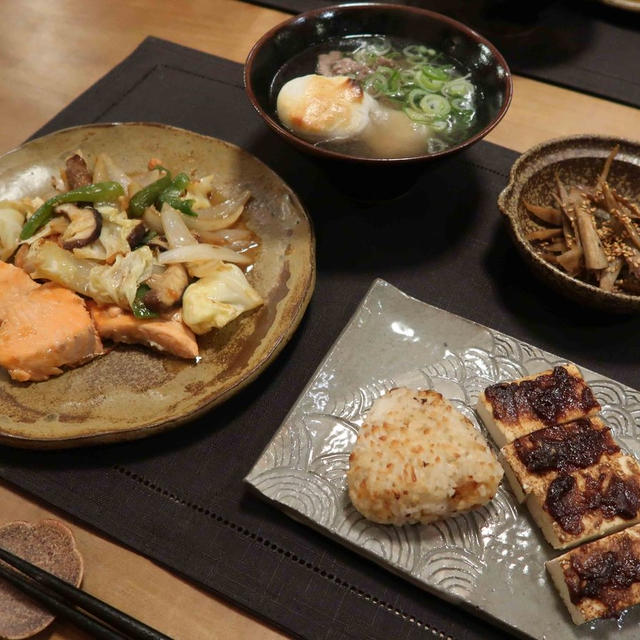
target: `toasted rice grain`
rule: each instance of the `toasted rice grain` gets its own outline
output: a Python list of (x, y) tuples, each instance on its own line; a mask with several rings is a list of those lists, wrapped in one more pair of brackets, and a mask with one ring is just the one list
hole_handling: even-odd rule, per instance
[(347, 475), (350, 498), (357, 510), (368, 519), (379, 523), (401, 525), (420, 522), (427, 523), (485, 504), (494, 496), (503, 474), (503, 470), (481, 435), (468, 420), (437, 392), (396, 388), (377, 400), (367, 415), (350, 458), (350, 465)]

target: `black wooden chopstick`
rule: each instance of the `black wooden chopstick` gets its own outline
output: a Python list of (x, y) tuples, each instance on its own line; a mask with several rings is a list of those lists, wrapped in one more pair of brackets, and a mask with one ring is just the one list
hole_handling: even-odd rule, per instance
[[(135, 640), (171, 640), (171, 638), (85, 592), (0, 547), (0, 559), (31, 578), (30, 580), (0, 564), (0, 575), (32, 597), (43, 603), (46, 607), (68, 619), (78, 626), (92, 633), (98, 638), (108, 640), (121, 640), (126, 637)], [(124, 633), (124, 636), (110, 629), (102, 623)], [(91, 614), (90, 616), (78, 609), (74, 609), (74, 605)], [(54, 594), (44, 591), (41, 587), (49, 589)]]
[(18, 589), (42, 605), (51, 613), (65, 618), (94, 637), (100, 640), (126, 640), (126, 638), (112, 629), (105, 626), (95, 619), (77, 609), (70, 606), (46, 592), (33, 581), (25, 577), (18, 572), (0, 564), (0, 576), (12, 584)]

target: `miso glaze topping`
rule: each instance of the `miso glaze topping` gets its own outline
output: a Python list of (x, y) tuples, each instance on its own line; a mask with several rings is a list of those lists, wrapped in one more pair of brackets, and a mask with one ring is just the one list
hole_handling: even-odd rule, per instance
[(572, 422), (542, 429), (517, 439), (513, 444), (517, 456), (530, 473), (540, 474), (550, 471), (568, 472), (576, 469), (588, 467), (599, 462), (603, 454), (617, 453), (620, 449), (613, 439), (609, 428), (597, 429), (589, 418), (582, 418)]
[(602, 602), (606, 608), (605, 616), (614, 616), (632, 603), (626, 600), (626, 591), (635, 583), (640, 582), (640, 550), (628, 534), (624, 533), (608, 539), (607, 551), (590, 552), (590, 546), (576, 550), (571, 559), (570, 564), (563, 570), (571, 601), (576, 605), (586, 597)]
[(580, 489), (574, 476), (563, 473), (553, 480), (549, 486), (544, 507), (561, 528), (568, 533), (577, 535), (584, 530), (582, 519), (585, 514), (599, 514), (603, 519), (608, 520), (618, 517), (629, 520), (635, 518), (640, 507), (640, 488), (637, 477), (623, 478), (613, 473), (608, 465), (604, 464), (599, 466), (599, 473), (596, 477), (586, 476), (584, 489)]
[(599, 406), (590, 389), (583, 380), (571, 376), (566, 368), (558, 366), (553, 369), (552, 373), (539, 376), (533, 379), (509, 383), (501, 383), (488, 387), (485, 392), (485, 396), (492, 406), (495, 419), (508, 423), (516, 423), (519, 419), (527, 417), (540, 420), (544, 425), (551, 426), (565, 419), (569, 412), (576, 409), (586, 413)]

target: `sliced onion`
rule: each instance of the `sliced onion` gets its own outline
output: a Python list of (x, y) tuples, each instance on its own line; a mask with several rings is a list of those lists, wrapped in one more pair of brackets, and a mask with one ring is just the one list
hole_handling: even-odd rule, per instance
[(195, 244), (197, 245), (183, 246), (172, 249), (162, 253), (158, 257), (158, 262), (162, 264), (201, 262), (213, 260), (220, 260), (244, 266), (251, 264), (251, 259), (247, 256), (236, 252), (226, 247), (217, 247), (207, 244)]
[(244, 206), (251, 196), (250, 191), (245, 191), (237, 197), (229, 199), (221, 203), (206, 209), (201, 209), (197, 211), (198, 217), (185, 217), (184, 221), (189, 228), (200, 231), (214, 231), (226, 228), (232, 225), (238, 220), (244, 209)]
[(191, 277), (203, 278), (218, 272), (221, 264), (223, 264), (221, 260), (209, 260), (207, 261), (191, 263), (188, 267), (188, 271)]
[(104, 153), (100, 153), (96, 159), (94, 167), (93, 178), (93, 182), (96, 183), (107, 181), (114, 181), (120, 183), (127, 194), (131, 180), (121, 167), (116, 164), (108, 154)]
[(154, 231), (159, 234), (163, 234), (164, 232), (162, 221), (160, 214), (154, 206), (146, 208), (142, 218), (143, 222), (150, 230)]
[(201, 241), (213, 244), (221, 244), (244, 243), (252, 242), (252, 232), (246, 229), (223, 229), (216, 231), (199, 231), (197, 234)]
[(179, 247), (199, 244), (187, 227), (184, 221), (183, 215), (165, 202), (160, 213), (164, 234), (170, 247), (173, 249)]

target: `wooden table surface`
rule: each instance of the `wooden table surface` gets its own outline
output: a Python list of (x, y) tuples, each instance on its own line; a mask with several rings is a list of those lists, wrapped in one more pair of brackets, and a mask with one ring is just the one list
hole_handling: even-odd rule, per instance
[[(15, 147), (123, 59), (149, 34), (240, 62), (244, 60), (254, 40), (288, 15), (234, 0), (183, 0), (179, 2), (138, 0), (2, 0), (3, 31), (0, 46), (0, 154)], [(0, 485), (0, 523), (18, 519), (33, 521), (52, 516), (65, 521), (72, 528), (85, 559), (86, 570), (84, 589), (159, 629), (171, 637), (188, 639), (267, 640), (286, 637), (162, 568), (59, 513), (6, 486)], [(548, 138), (577, 133), (596, 133), (640, 137), (640, 110), (628, 107), (516, 76), (512, 106), (501, 124), (486, 138), (490, 141), (520, 151)], [(81, 640), (87, 636), (58, 621), (42, 638)]]

